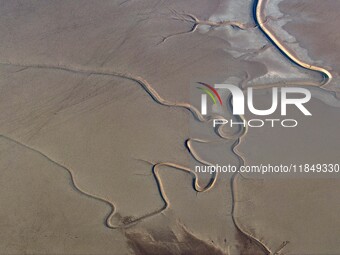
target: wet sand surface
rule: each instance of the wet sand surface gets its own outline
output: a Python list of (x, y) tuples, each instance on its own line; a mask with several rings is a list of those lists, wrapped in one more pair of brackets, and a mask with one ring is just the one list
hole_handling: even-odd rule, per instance
[[(155, 0), (87, 1), (0, 1), (0, 169), (1, 173), (0, 212), (1, 235), (0, 254), (217, 254), (336, 254), (340, 252), (339, 237), (340, 222), (335, 218), (339, 214), (338, 179), (291, 177), (262, 179), (251, 175), (194, 173), (194, 167), (215, 164), (225, 165), (311, 163), (338, 163), (340, 148), (338, 139), (340, 102), (337, 97), (338, 63), (332, 51), (338, 48), (331, 32), (319, 34), (328, 14), (339, 9), (335, 1), (328, 1), (324, 10), (318, 12), (319, 4), (315, 1), (237, 1), (231, 0), (167, 1)], [(303, 86), (310, 89), (313, 97), (308, 106), (314, 117), (301, 117), (301, 112), (290, 109), (289, 115), (299, 121), (299, 127), (291, 129), (280, 128), (242, 129), (223, 127), (214, 131), (207, 117), (200, 114), (200, 91), (191, 89), (200, 81), (210, 83), (231, 83), (243, 88), (252, 86), (259, 91), (257, 106), (267, 107), (272, 97), (266, 88), (274, 86)], [(309, 30), (304, 28), (311, 15), (317, 27)], [(267, 31), (267, 26), (282, 44), (281, 48)], [(325, 39), (330, 45), (321, 44)], [(246, 113), (245, 119), (253, 117)]]
[[(340, 6), (339, 1), (315, 1), (282, 1), (279, 5), (280, 10), (285, 14), (288, 21), (284, 28), (287, 32), (293, 36), (301, 47), (308, 49), (308, 54), (316, 62), (329, 67), (335, 77), (333, 85), (338, 91), (339, 87), (339, 54), (337, 49), (339, 48), (339, 34), (337, 33), (338, 23), (336, 18), (338, 14), (337, 10)], [(303, 15), (298, 15), (298, 13), (303, 13)]]

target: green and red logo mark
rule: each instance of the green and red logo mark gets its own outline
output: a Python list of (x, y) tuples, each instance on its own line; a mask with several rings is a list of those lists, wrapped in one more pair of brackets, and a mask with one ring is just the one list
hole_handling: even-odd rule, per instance
[(221, 98), (219, 94), (215, 88), (208, 84), (201, 82), (197, 82), (197, 83), (206, 87), (207, 88), (197, 87), (197, 88), (203, 91), (208, 95), (209, 95), (214, 105), (215, 103), (216, 105), (216, 98), (217, 98), (221, 106), (222, 105), (223, 105)]

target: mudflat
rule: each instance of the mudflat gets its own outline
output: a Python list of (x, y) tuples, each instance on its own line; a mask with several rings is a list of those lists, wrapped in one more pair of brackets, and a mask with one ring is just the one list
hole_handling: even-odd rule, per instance
[[(340, 7), (336, 1), (270, 0), (239, 1), (233, 0), (143, 1), (127, 0), (22, 1), (2, 0), (0, 4), (0, 185), (0, 254), (110, 254), (115, 255), (136, 254), (140, 255), (181, 254), (250, 254), (340, 254), (339, 187), (338, 175), (262, 175), (247, 173), (212, 173), (195, 171), (195, 166), (231, 165), (237, 167), (266, 164), (276, 165), (339, 164), (340, 143), (337, 138), (340, 126), (339, 73), (336, 15)], [(301, 87), (311, 92), (311, 99), (306, 105), (313, 116), (303, 116), (298, 108), (289, 107), (289, 118), (298, 120), (298, 126), (293, 128), (264, 126), (260, 128), (222, 125), (217, 128), (212, 127), (212, 116), (201, 113), (202, 84), (232, 84), (244, 91), (253, 87), (256, 107), (263, 109), (270, 107), (273, 87)], [(257, 117), (248, 112), (240, 117), (232, 114), (233, 102), (228, 94), (222, 94), (224, 113), (233, 121), (245, 121)], [(278, 110), (270, 118), (277, 119), (283, 118)]]

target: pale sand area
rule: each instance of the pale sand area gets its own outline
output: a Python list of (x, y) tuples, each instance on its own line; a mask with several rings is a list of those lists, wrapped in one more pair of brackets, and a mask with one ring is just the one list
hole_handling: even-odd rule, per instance
[[(286, 178), (265, 178), (257, 175), (258, 180), (250, 180), (238, 175), (235, 181), (237, 193), (236, 214), (240, 224), (251, 234), (262, 240), (265, 245), (273, 251), (281, 248), (282, 254), (338, 254), (340, 250), (339, 241), (340, 223), (337, 217), (340, 211), (338, 194), (340, 181), (336, 175), (328, 175), (329, 179), (324, 175), (305, 177), (296, 175)], [(300, 112), (290, 109), (291, 116), (299, 121), (299, 127), (293, 129), (275, 128), (250, 129), (239, 148), (248, 165), (257, 165), (263, 163), (278, 164), (331, 163), (339, 163), (340, 146), (338, 136), (339, 126), (339, 101), (334, 93), (314, 88), (311, 90), (313, 98), (308, 104), (308, 109), (314, 114), (312, 118), (301, 117)], [(280, 26), (287, 30), (291, 37), (288, 41), (292, 41), (286, 44), (292, 49), (309, 49), (296, 52), (300, 57), (312, 64), (323, 66), (332, 71), (333, 79), (329, 85), (331, 89), (338, 90), (338, 85), (337, 34), (338, 23), (335, 18), (338, 7), (338, 1), (272, 1), (280, 5), (280, 10), (285, 14), (290, 14), (282, 18), (284, 22), (273, 21), (267, 22), (273, 31), (278, 31), (281, 38), (287, 38), (287, 32), (281, 30)], [(257, 100), (257, 105), (265, 109), (270, 105), (270, 96), (261, 95)], [(281, 118), (276, 113), (272, 118)], [(245, 118), (254, 118), (253, 115)], [(245, 175), (250, 177), (255, 175)]]
[[(308, 54), (314, 61), (326, 66), (331, 70), (335, 77), (334, 81), (332, 85), (339, 91), (339, 77), (340, 69), (339, 54), (338, 50), (340, 46), (338, 29), (339, 23), (337, 19), (340, 6), (340, 2), (328, 0), (320, 2), (321, 1), (281, 1), (278, 6), (281, 12), (286, 15), (286, 18), (289, 22), (283, 27), (286, 31), (296, 38), (301, 47), (308, 49)], [(297, 15), (302, 12), (304, 15)]]
[[(340, 250), (333, 239), (327, 239), (327, 244), (320, 243), (326, 230), (336, 237), (336, 222), (330, 230), (327, 223), (316, 223), (310, 230), (324, 229), (317, 234), (290, 234), (293, 228), (301, 229), (312, 214), (302, 220), (292, 217), (291, 206), (279, 220), (266, 215), (267, 206), (273, 213), (280, 208), (281, 193), (270, 191), (277, 187), (270, 182), (244, 182), (236, 176), (234, 184), (230, 175), (220, 175), (213, 187), (208, 192), (196, 192), (193, 188), (193, 176), (174, 167), (185, 169), (205, 162), (238, 165), (243, 162), (233, 148), (239, 139), (223, 139), (211, 130), (211, 123), (204, 122), (191, 103), (199, 110), (199, 99), (190, 87), (197, 81), (220, 83), (227, 80), (241, 86), (266, 84), (291, 80), (320, 82), (320, 74), (307, 71), (294, 65), (272, 46), (255, 25), (252, 15), (253, 1), (190, 1), (1, 1), (0, 16), (0, 87), (0, 114), (1, 168), (5, 177), (0, 198), (2, 204), (9, 204), (0, 208), (3, 237), (0, 246), (0, 253), (15, 254), (135, 254), (264, 254), (279, 249), (283, 241), (291, 241), (282, 251), (294, 254), (308, 254), (314, 248), (320, 254)], [(241, 142), (239, 149), (248, 161), (273, 159), (275, 150), (261, 146), (260, 156), (254, 158), (254, 152), (268, 134), (263, 129), (260, 134), (249, 132)], [(336, 159), (339, 144), (335, 138), (327, 142), (332, 143), (328, 148), (323, 140), (314, 139), (317, 145), (323, 145), (322, 154), (312, 153), (324, 159)], [(320, 187), (320, 197), (330, 193), (336, 194), (336, 186), (323, 180), (314, 180), (301, 185)], [(283, 186), (290, 184), (292, 192), (287, 194), (284, 203), (297, 203), (295, 190), (304, 192), (300, 185), (285, 179), (279, 183)], [(327, 220), (326, 207), (335, 214), (337, 209), (332, 201), (314, 200), (309, 193), (304, 193), (316, 207), (323, 206)], [(319, 102), (313, 103), (316, 112), (330, 111), (330, 115), (338, 116), (338, 110)], [(235, 21), (246, 26), (243, 30), (228, 23), (215, 26), (217, 21)], [(198, 182), (204, 188), (211, 176), (200, 175)], [(157, 182), (151, 165), (164, 162), (168, 165), (158, 166)], [(233, 197), (251, 201), (253, 207), (233, 201)], [(301, 159), (308, 150), (298, 150), (295, 159)], [(334, 125), (327, 131), (335, 136), (339, 126)], [(316, 90), (315, 94), (328, 101), (329, 91), (325, 95)], [(196, 27), (193, 18), (185, 13), (195, 15), (201, 24)], [(285, 142), (295, 138), (286, 133)], [(267, 197), (278, 202), (266, 204)], [(300, 214), (309, 210), (307, 206), (299, 210)], [(297, 131), (303, 140), (302, 128)], [(230, 134), (236, 130), (223, 130)], [(321, 126), (313, 132), (321, 132)], [(273, 132), (272, 137), (281, 137)], [(314, 246), (307, 246), (314, 241)]]

